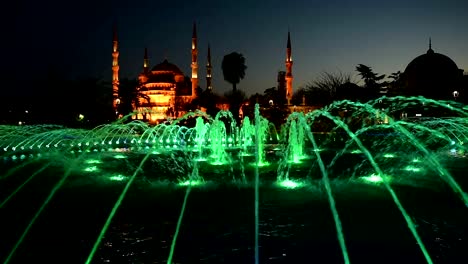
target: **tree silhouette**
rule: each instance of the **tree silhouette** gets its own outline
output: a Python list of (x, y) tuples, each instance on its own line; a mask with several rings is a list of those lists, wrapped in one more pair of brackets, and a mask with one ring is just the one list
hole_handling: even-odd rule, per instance
[(196, 103), (201, 107), (205, 108), (207, 114), (213, 117), (215, 117), (219, 110), (216, 106), (216, 102), (220, 102), (220, 96), (215, 93), (211, 90), (205, 89), (205, 90), (201, 92), (199, 96), (196, 99)]
[(350, 73), (344, 73), (339, 71), (334, 73), (328, 72), (322, 72), (318, 78), (310, 82), (304, 86), (302, 91), (298, 90), (298, 93), (293, 96), (293, 104), (301, 104), (302, 100), (302, 96), (305, 96), (308, 103), (315, 104), (322, 104), (326, 105), (337, 99), (337, 96), (341, 98), (343, 95), (337, 95), (338, 92), (342, 92), (341, 88), (345, 87), (344, 85), (348, 83), (354, 83), (352, 77)]
[(112, 108), (112, 88), (111, 83), (99, 78), (92, 77), (90, 78), (85, 78), (74, 81), (72, 86), (74, 91), (81, 91), (75, 95), (74, 100), (69, 102), (70, 106), (72, 110), (73, 117), (76, 121), (81, 114), (84, 117), (80, 120), (80, 125), (85, 125), (94, 126), (102, 123), (106, 123), (116, 118)]
[(246, 99), (247, 98), (244, 92), (240, 90), (231, 90), (233, 91), (229, 91), (224, 94), (225, 98), (227, 98), (228, 101), (230, 106), (230, 111), (233, 115), (239, 125), (240, 118), (239, 117), (239, 111), (240, 107), (242, 104)]
[(139, 106), (144, 106), (145, 104), (140, 103), (141, 101), (145, 102), (149, 104), (149, 97), (142, 93), (143, 87), (139, 87), (138, 80), (134, 79), (125, 79), (120, 80), (119, 91), (119, 95), (120, 103), (118, 107), (118, 111), (121, 115), (125, 116), (133, 112), (133, 110)]
[(361, 76), (364, 81), (365, 85), (364, 88), (366, 88), (368, 93), (367, 93), (371, 98), (377, 96), (382, 90), (384, 88), (388, 85), (388, 83), (382, 80), (387, 76), (384, 74), (380, 75), (376, 73), (374, 73), (371, 67), (362, 64), (358, 64), (358, 66), (356, 66), (356, 71), (358, 71), (360, 76)]
[(245, 59), (242, 54), (236, 52), (232, 52), (232, 53), (225, 55), (222, 62), (222, 69), (224, 78), (227, 82), (231, 83), (233, 87), (233, 91), (236, 91), (237, 89), (236, 85), (245, 77), (245, 70), (248, 68), (245, 64)]
[(393, 95), (393, 94), (398, 95), (396, 94), (400, 94), (404, 91), (402, 91), (404, 85), (403, 76), (405, 74), (400, 71), (393, 73), (392, 74), (388, 76), (393, 81), (389, 82), (389, 93)]

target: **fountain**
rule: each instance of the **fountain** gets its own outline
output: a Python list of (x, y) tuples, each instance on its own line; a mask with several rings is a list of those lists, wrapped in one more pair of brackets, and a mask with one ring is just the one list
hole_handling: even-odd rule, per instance
[[(464, 251), (468, 218), (468, 181), (464, 173), (467, 168), (468, 114), (466, 107), (452, 102), (436, 101), (418, 97), (383, 98), (365, 103), (341, 101), (307, 114), (291, 113), (278, 134), (256, 105), (253, 120), (246, 116), (238, 126), (230, 112), (221, 111), (213, 119), (201, 112), (190, 113), (178, 120), (153, 126), (138, 121), (103, 125), (91, 130), (66, 128), (58, 126), (0, 126), (0, 142), (1, 158), (0, 193), (1, 233), (0, 258), (6, 263), (39, 259), (68, 261), (48, 251), (64, 250), (74, 259), (87, 263), (114, 261), (179, 263), (206, 261), (216, 263), (228, 258), (237, 263), (278, 261), (296, 262), (305, 257), (321, 259), (327, 257), (330, 263), (360, 262), (372, 259), (377, 263), (395, 262), (401, 253), (414, 262), (445, 263), (468, 256)], [(416, 109), (421, 104), (434, 116), (430, 118), (397, 118), (400, 113)], [(180, 121), (195, 119), (194, 127), (183, 126)], [(41, 245), (44, 235), (57, 238)], [(450, 113), (447, 117), (434, 117), (439, 112)]]

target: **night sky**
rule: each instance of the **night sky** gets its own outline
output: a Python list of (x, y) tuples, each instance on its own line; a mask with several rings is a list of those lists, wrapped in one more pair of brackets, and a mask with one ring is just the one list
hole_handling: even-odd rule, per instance
[[(360, 63), (370, 66), (378, 73), (390, 74), (399, 70), (403, 71), (408, 63), (415, 57), (427, 51), (430, 36), (434, 51), (451, 57), (459, 67), (468, 71), (468, 1), (439, 0), (389, 1), (382, 3), (370, 0), (340, 1), (332, 0), (258, 1), (248, 0), (226, 1), (163, 1), (84, 0), (80, 1), (16, 1), (16, 6), (8, 11), (8, 19), (3, 18), (3, 36), (10, 36), (3, 40), (1, 71), (3, 77), (18, 86), (28, 86), (26, 81), (42, 77), (50, 67), (59, 69), (70, 78), (96, 76), (111, 79), (112, 24), (117, 22), (120, 50), (120, 76), (136, 78), (142, 69), (144, 48), (148, 47), (151, 67), (166, 58), (180, 67), (185, 74), (190, 76), (190, 50), (192, 23), (196, 21), (198, 34), (200, 86), (205, 89), (205, 72), (207, 45), (211, 44), (214, 90), (222, 93), (231, 87), (222, 79), (221, 62), (224, 55), (236, 51), (245, 55), (247, 68), (245, 79), (237, 86), (248, 94), (259, 92), (276, 85), (277, 71), (285, 69), (284, 63), (288, 27), (292, 38), (294, 86), (295, 90), (325, 71), (334, 72), (339, 71), (352, 73), (359, 80), (354, 67)], [(4, 91), (12, 86), (4, 84), (0, 89)]]

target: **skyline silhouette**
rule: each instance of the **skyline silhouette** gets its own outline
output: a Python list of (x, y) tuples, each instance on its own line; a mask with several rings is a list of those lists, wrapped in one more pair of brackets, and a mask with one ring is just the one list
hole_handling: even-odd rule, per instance
[[(24, 82), (19, 86), (27, 86), (27, 80), (42, 77), (50, 66), (59, 69), (68, 77), (96, 76), (111, 81), (112, 23), (117, 22), (120, 55), (119, 59), (121, 77), (136, 78), (143, 68), (144, 49), (147, 48), (151, 67), (163, 61), (165, 57), (181, 68), (185, 75), (190, 75), (190, 48), (192, 24), (196, 20), (198, 32), (199, 64), (205, 66), (208, 44), (210, 44), (213, 69), (213, 90), (222, 93), (230, 89), (230, 84), (224, 81), (221, 69), (221, 62), (224, 55), (234, 51), (242, 53), (246, 59), (247, 68), (245, 79), (239, 83), (239, 88), (248, 94), (261, 93), (266, 89), (276, 85), (277, 72), (285, 69), (287, 31), (291, 31), (292, 53), (294, 64), (294, 91), (324, 72), (350, 72), (360, 80), (354, 67), (361, 63), (372, 67), (376, 72), (389, 75), (397, 71), (403, 71), (409, 62), (427, 51), (430, 36), (434, 52), (445, 54), (452, 58), (460, 69), (468, 70), (468, 36), (463, 33), (468, 22), (467, 16), (468, 4), (451, 1), (414, 1), (410, 3), (395, 1), (383, 4), (370, 1), (335, 1), (324, 3), (320, 1), (293, 1), (287, 4), (280, 1), (257, 2), (250, 4), (246, 1), (237, 1), (230, 3), (218, 3), (214, 1), (200, 1), (180, 2), (179, 6), (151, 1), (142, 1), (138, 3), (125, 3), (121, 1), (103, 1), (98, 3), (82, 1), (71, 6), (57, 1), (35, 3), (26, 1), (16, 7), (14, 26), (7, 30), (13, 30), (13, 40), (6, 43), (8, 47), (3, 51), (5, 60), (2, 71), (12, 83)], [(200, 85), (205, 90), (205, 67), (199, 67)], [(34, 69), (25, 74), (25, 65), (32, 65)], [(10, 88), (6, 85), (2, 92)]]

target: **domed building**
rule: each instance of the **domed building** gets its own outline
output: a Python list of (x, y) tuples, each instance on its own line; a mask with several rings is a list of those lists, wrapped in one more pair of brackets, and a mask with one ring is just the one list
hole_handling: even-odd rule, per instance
[(163, 62), (156, 65), (150, 70), (148, 60), (147, 51), (145, 48), (144, 70), (138, 77), (140, 86), (139, 87), (140, 92), (145, 98), (139, 98), (138, 114), (135, 118), (138, 119), (153, 121), (164, 119), (168, 116), (173, 116), (177, 117), (182, 114), (178, 110), (176, 104), (185, 103), (190, 102), (192, 98), (191, 81), (176, 65), (171, 63), (166, 58)]
[(404, 94), (410, 96), (422, 96), (433, 99), (454, 100), (460, 95), (462, 87), (463, 70), (458, 68), (455, 62), (447, 56), (439, 53), (434, 52), (431, 46), (431, 42), (429, 42), (429, 47), (428, 51), (412, 60), (407, 66), (403, 74)]
[[(192, 101), (196, 96), (196, 91), (198, 87), (198, 55), (196, 27), (194, 23), (193, 28), (191, 47), (191, 78), (184, 75), (180, 68), (166, 59), (162, 62), (150, 69), (147, 49), (145, 49), (143, 67), (143, 71), (139, 74), (138, 79), (139, 83), (138, 92), (142, 95), (139, 99), (137, 104), (133, 104), (133, 108), (139, 112), (132, 119), (144, 120), (152, 123), (156, 123), (169, 117), (179, 117), (185, 114), (184, 110), (181, 106)], [(113, 51), (112, 55), (113, 59), (112, 69), (113, 73), (112, 82), (113, 86), (114, 108), (118, 114), (118, 107), (120, 103), (119, 90), (119, 70), (118, 57), (119, 57), (117, 36), (114, 27)], [(211, 62), (210, 51), (208, 47), (207, 78), (207, 88), (211, 90)]]

